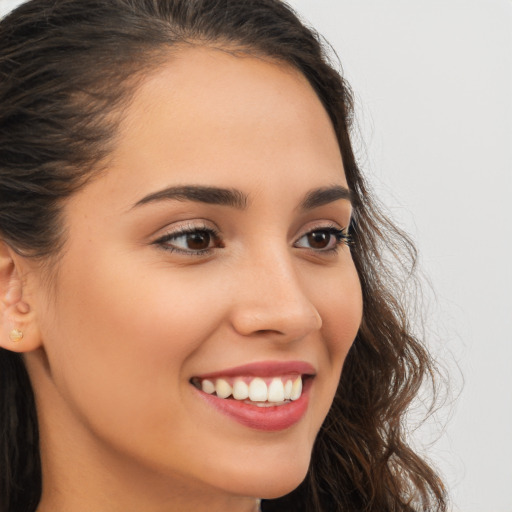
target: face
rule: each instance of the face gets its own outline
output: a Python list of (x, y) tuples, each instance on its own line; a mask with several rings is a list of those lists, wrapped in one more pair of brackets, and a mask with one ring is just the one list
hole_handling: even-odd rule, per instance
[(110, 466), (158, 476), (200, 492), (207, 489), (238, 496), (275, 497), (291, 491), (305, 477), (314, 440), (332, 402), (344, 361), (361, 321), (361, 290), (345, 235), (352, 214), (341, 156), (329, 118), (308, 82), (293, 69), (257, 58), (204, 49), (183, 50), (143, 82), (126, 111), (108, 170), (67, 202), (64, 213), (68, 237), (51, 291), (42, 282), (38, 310), (45, 365), (29, 365), (39, 401), (43, 439), (66, 433), (64, 442), (87, 464), (94, 458), (110, 461)]

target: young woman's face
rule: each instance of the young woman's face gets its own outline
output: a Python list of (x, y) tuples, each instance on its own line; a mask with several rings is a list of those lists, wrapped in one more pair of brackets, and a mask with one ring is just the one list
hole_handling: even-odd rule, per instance
[[(69, 200), (64, 209), (67, 241), (51, 290), (41, 287), (39, 320), (46, 365), (29, 364), (39, 402), (42, 438), (60, 442), (81, 467), (94, 467), (99, 473), (161, 476), (184, 489), (244, 496), (276, 497), (292, 490), (305, 477), (315, 437), (331, 405), (345, 358), (360, 325), (362, 304), (359, 280), (344, 236), (352, 213), (340, 153), (329, 117), (307, 81), (290, 67), (249, 56), (235, 56), (218, 50), (190, 49), (181, 51), (142, 84), (125, 113), (108, 170)], [(50, 468), (52, 455), (43, 451)]]

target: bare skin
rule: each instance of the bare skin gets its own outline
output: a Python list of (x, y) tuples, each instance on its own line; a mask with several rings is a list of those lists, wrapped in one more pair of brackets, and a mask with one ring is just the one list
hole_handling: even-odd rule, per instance
[[(68, 237), (54, 282), (49, 285), (42, 270), (4, 246), (0, 255), (3, 330), (1, 346), (24, 353), (36, 395), (40, 425), (44, 483), (40, 512), (169, 512), (255, 512), (258, 498), (273, 498), (292, 491), (306, 475), (314, 439), (329, 409), (346, 356), (359, 327), (362, 311), (360, 283), (347, 245), (332, 234), (349, 226), (352, 205), (340, 195), (320, 204), (306, 205), (308, 194), (318, 189), (347, 187), (340, 153), (329, 117), (307, 81), (292, 68), (248, 56), (235, 56), (214, 49), (184, 49), (143, 82), (126, 112), (108, 170), (67, 201), (64, 211)], [(297, 423), (280, 431), (265, 431), (243, 425), (210, 406), (190, 382), (195, 376), (261, 361), (303, 361), (314, 367), (307, 410)], [(203, 200), (160, 197), (154, 193), (177, 186), (235, 189), (239, 204), (212, 204)], [(6, 334), (15, 325), (24, 331), (24, 339), (13, 347)], [(325, 243), (312, 244), (312, 233), (324, 235)]]

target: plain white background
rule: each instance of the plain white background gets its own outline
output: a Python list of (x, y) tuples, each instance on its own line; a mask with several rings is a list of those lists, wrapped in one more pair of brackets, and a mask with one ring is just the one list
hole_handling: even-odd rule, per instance
[[(453, 394), (460, 392), (462, 372), (465, 383), (456, 402), (449, 404), (416, 433), (416, 443), (428, 448), (428, 455), (446, 477), (455, 512), (512, 512), (512, 247), (512, 0), (291, 0), (291, 4), (334, 46), (356, 95), (358, 136), (357, 148), (363, 170), (397, 222), (413, 236), (420, 250), (422, 269), (431, 282), (433, 291), (427, 286), (426, 321), (432, 349), (451, 371)], [(0, 16), (21, 1), (0, 0)], [(442, 435), (435, 445), (429, 446), (436, 434)]]

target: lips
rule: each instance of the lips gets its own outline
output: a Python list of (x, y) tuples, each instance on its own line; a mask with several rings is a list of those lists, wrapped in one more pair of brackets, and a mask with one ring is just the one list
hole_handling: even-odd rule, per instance
[(268, 431), (282, 430), (292, 426), (302, 418), (308, 408), (309, 390), (316, 370), (308, 363), (302, 362), (261, 362), (232, 368), (221, 371), (193, 377), (191, 382), (201, 396), (209, 405), (247, 427)]

